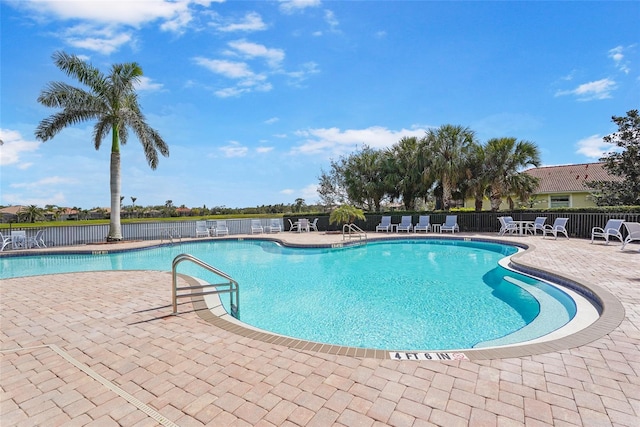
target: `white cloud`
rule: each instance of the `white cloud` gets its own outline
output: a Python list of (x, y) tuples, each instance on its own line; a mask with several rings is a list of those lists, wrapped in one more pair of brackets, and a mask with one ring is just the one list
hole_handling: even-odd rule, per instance
[(302, 140), (301, 144), (296, 147), (292, 150), (292, 154), (320, 155), (324, 155), (329, 158), (344, 155), (355, 151), (365, 145), (377, 149), (390, 147), (397, 142), (403, 137), (421, 137), (425, 134), (426, 129), (418, 128), (409, 130), (403, 129), (395, 131), (383, 127), (375, 126), (364, 129), (349, 129), (343, 131), (337, 128), (326, 128), (312, 129), (297, 131), (296, 133)]
[(321, 5), (321, 0), (280, 0), (280, 9), (283, 13), (287, 14), (291, 14), (305, 9), (311, 7), (317, 7)]
[(335, 29), (339, 24), (339, 22), (335, 16), (334, 12), (330, 10), (325, 10), (325, 20), (329, 26), (333, 29)]
[(217, 74), (220, 74), (226, 77), (234, 79), (249, 78), (255, 76), (255, 75), (249, 68), (248, 64), (241, 62), (236, 62), (224, 60), (210, 59), (200, 57), (193, 58), (197, 64), (202, 66)]
[(230, 32), (243, 31), (245, 32), (266, 30), (267, 26), (262, 20), (261, 16), (255, 12), (250, 12), (245, 15), (244, 19), (238, 22), (229, 23), (222, 25), (214, 25), (219, 31), (226, 32)]
[(228, 45), (244, 56), (251, 59), (256, 58), (264, 58), (272, 68), (277, 68), (284, 59), (285, 55), (284, 51), (280, 49), (268, 48), (263, 45), (249, 42), (245, 40), (238, 40), (227, 43)]
[(575, 144), (578, 148), (576, 152), (592, 159), (599, 159), (611, 152), (620, 151), (619, 147), (613, 145), (604, 141), (600, 135), (596, 134), (580, 140)]
[(583, 101), (598, 100), (611, 98), (611, 92), (616, 89), (616, 82), (608, 78), (582, 84), (572, 90), (558, 91), (555, 96), (573, 95), (577, 96), (578, 100)]
[(277, 117), (273, 117), (264, 121), (265, 124), (271, 124), (275, 123), (279, 121), (279, 118)]
[(21, 153), (26, 152), (32, 152), (38, 150), (40, 143), (36, 141), (28, 141), (23, 138), (19, 131), (8, 129), (0, 129), (0, 139), (4, 142), (0, 147), (0, 165), (4, 166), (11, 165), (15, 165), (20, 168), (24, 169), (29, 167), (32, 163), (26, 163), (21, 161)]
[(129, 31), (125, 31), (112, 26), (99, 28), (88, 24), (80, 24), (66, 29), (60, 36), (64, 42), (71, 46), (97, 52), (108, 55), (116, 51), (122, 46), (133, 41), (133, 34)]
[(606, 151), (606, 147), (611, 145), (604, 142), (601, 136), (596, 134), (580, 140), (576, 144), (577, 148), (576, 152), (585, 156), (589, 158), (597, 159), (601, 158)]
[(33, 195), (25, 196), (18, 194), (4, 194), (3, 199), (7, 205), (29, 205), (44, 206), (48, 205), (63, 206), (68, 202), (63, 192), (59, 192), (50, 194), (44, 195), (37, 197), (33, 197)]
[(261, 147), (257, 147), (256, 150), (257, 153), (266, 153), (270, 152), (274, 150), (274, 147), (269, 147), (263, 146)]
[(42, 189), (43, 187), (50, 186), (57, 186), (63, 184), (74, 184), (78, 182), (74, 179), (57, 176), (52, 176), (43, 178), (37, 181), (25, 183), (17, 183), (11, 184), (12, 189), (13, 188)]
[(242, 146), (239, 142), (235, 141), (231, 141), (227, 146), (220, 147), (220, 151), (222, 151), (225, 157), (231, 158), (232, 157), (245, 157), (249, 150), (246, 146)]
[(22, 0), (19, 5), (29, 9), (34, 13), (47, 16), (51, 16), (58, 19), (67, 20), (79, 19), (97, 23), (127, 25), (137, 27), (147, 23), (159, 20), (166, 22), (185, 21), (185, 15), (191, 16), (193, 12), (193, 6), (209, 7), (213, 0), (179, 0), (175, 1), (165, 0), (144, 1), (110, 0), (95, 0), (89, 1), (83, 0), (69, 1), (47, 0)]
[(89, 1), (83, 0), (58, 1), (54, 0), (24, 0), (12, 4), (29, 10), (33, 17), (41, 22), (48, 20), (83, 20), (83, 24), (73, 26), (68, 29), (60, 36), (63, 41), (73, 47), (85, 49), (108, 55), (119, 49), (122, 45), (136, 42), (131, 28), (138, 29), (142, 26), (156, 22), (160, 22), (159, 29), (180, 34), (184, 32), (193, 19), (197, 7), (209, 7), (212, 2), (221, 0), (156, 0), (152, 1), (96, 0)]
[(141, 76), (138, 82), (135, 86), (137, 90), (142, 91), (158, 91), (162, 89), (164, 85), (159, 83), (154, 83), (150, 78), (145, 76)]
[(626, 74), (630, 73), (630, 69), (628, 65), (628, 61), (623, 60), (625, 57), (624, 52), (625, 48), (622, 46), (618, 46), (609, 50), (609, 57), (613, 60), (616, 67), (618, 69)]
[(280, 191), (280, 193), (286, 195), (290, 195), (295, 193), (295, 190), (293, 189), (284, 189)]

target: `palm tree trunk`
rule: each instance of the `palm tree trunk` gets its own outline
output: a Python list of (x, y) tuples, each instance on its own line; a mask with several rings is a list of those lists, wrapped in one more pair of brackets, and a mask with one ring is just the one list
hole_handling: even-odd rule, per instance
[(442, 197), (443, 201), (443, 206), (444, 210), (448, 211), (450, 208), (452, 201), (452, 194), (451, 186), (449, 181), (449, 177), (446, 173), (443, 177), (442, 183), (443, 191)]
[(110, 168), (110, 181), (111, 203), (110, 226), (107, 241), (121, 241), (122, 239), (120, 216), (120, 206), (121, 202), (120, 198), (121, 180), (120, 159), (120, 155), (119, 151), (111, 151)]

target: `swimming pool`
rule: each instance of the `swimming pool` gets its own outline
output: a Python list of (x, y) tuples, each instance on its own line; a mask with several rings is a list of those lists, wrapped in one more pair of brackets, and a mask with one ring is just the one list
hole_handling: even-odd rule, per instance
[[(186, 252), (224, 271), (241, 284), (241, 321), (262, 329), (306, 340), (366, 348), (415, 350), (422, 349), (447, 350), (510, 344), (534, 339), (560, 328), (572, 319), (576, 312), (575, 301), (562, 291), (542, 281), (515, 273), (499, 265), (498, 261), (518, 251), (515, 247), (496, 243), (456, 240), (406, 240), (371, 242), (367, 245), (339, 248), (289, 248), (272, 241), (256, 240), (216, 240), (108, 254), (0, 257), (0, 278), (77, 271), (110, 270), (169, 270), (174, 256)], [(207, 280), (215, 280), (204, 270), (185, 263), (178, 271)]]

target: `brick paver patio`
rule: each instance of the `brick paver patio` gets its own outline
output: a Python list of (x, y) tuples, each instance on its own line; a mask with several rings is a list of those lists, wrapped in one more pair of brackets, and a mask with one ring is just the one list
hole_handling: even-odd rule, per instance
[[(593, 341), (571, 348), (538, 352), (517, 357), (496, 357), (467, 361), (400, 361), (369, 357), (354, 357), (297, 349), (244, 336), (207, 322), (193, 310), (191, 302), (182, 302), (179, 316), (170, 316), (170, 272), (149, 271), (110, 271), (39, 276), (2, 280), (0, 286), (0, 393), (0, 425), (7, 426), (286, 426), (429, 426), (640, 426), (640, 254), (635, 246), (621, 252), (618, 245), (592, 245), (581, 239), (547, 240), (537, 237), (506, 237), (532, 246), (517, 261), (607, 290), (622, 303), (621, 323), (602, 332), (592, 331)], [(279, 233), (276, 237), (293, 242), (341, 242), (341, 235)], [(461, 233), (467, 237), (490, 237)]]

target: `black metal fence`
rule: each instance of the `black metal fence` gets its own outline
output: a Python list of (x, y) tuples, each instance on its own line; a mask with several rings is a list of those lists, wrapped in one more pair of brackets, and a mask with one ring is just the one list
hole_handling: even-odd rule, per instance
[[(571, 238), (590, 238), (592, 227), (603, 227), (609, 219), (623, 219), (629, 222), (640, 222), (640, 213), (571, 213), (561, 212), (557, 213), (489, 212), (449, 213), (457, 215), (457, 219), (461, 232), (477, 232), (496, 233), (499, 229), (498, 217), (509, 215), (515, 220), (534, 221), (537, 216), (547, 217), (546, 224), (552, 224), (557, 217), (568, 218), (567, 229)], [(182, 237), (195, 237), (196, 221), (187, 221), (122, 223), (122, 233), (124, 240), (158, 240)], [(105, 242), (109, 228), (109, 224), (91, 225), (76, 225), (47, 227), (43, 224), (45, 243), (49, 246), (69, 246)], [(226, 219), (229, 235), (251, 234), (251, 219)], [(366, 214), (366, 221), (355, 221), (356, 225), (366, 231), (375, 231), (376, 226), (381, 222), (382, 214)], [(341, 225), (329, 223), (329, 215), (318, 216), (318, 231), (328, 231), (341, 230)], [(291, 223), (302, 217), (313, 220), (316, 216), (295, 215), (297, 216), (287, 216), (279, 220), (284, 231), (289, 231)], [(430, 213), (430, 223), (435, 224), (443, 224), (448, 213), (443, 213)], [(400, 223), (403, 213), (391, 214), (392, 223)], [(266, 229), (271, 223), (271, 219), (263, 218), (259, 220)], [(417, 224), (420, 214), (412, 214), (413, 223)], [(38, 229), (28, 228), (27, 233), (35, 234)], [(213, 226), (216, 221), (207, 221), (209, 226)], [(12, 230), (26, 229), (17, 225)], [(7, 233), (9, 229), (4, 229), (3, 234)]]

